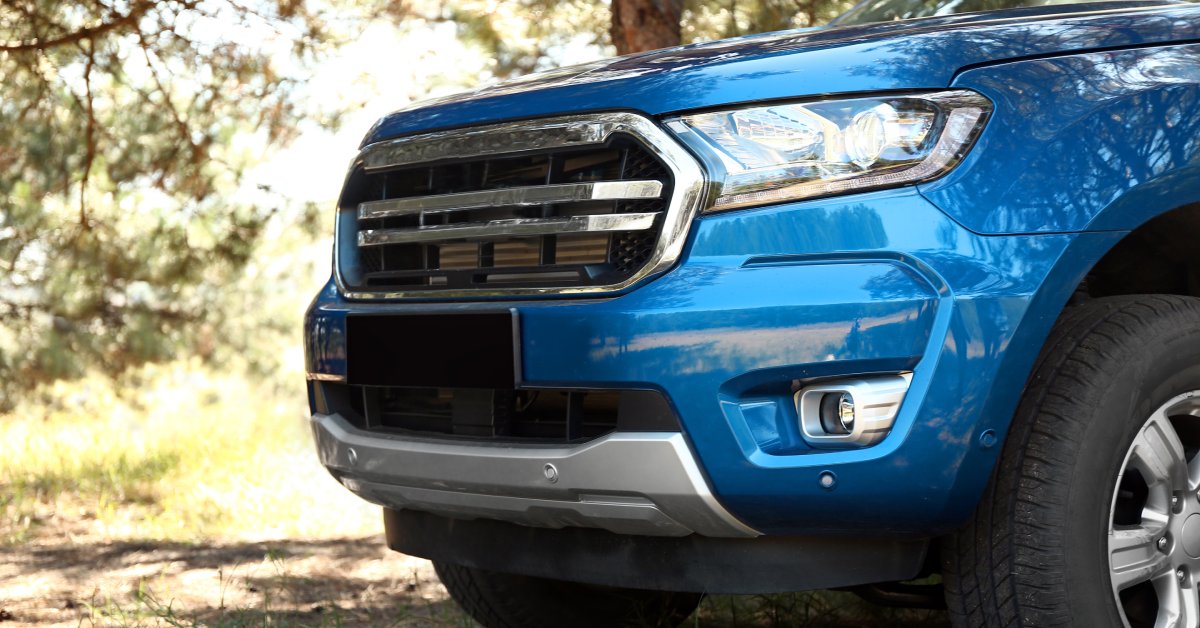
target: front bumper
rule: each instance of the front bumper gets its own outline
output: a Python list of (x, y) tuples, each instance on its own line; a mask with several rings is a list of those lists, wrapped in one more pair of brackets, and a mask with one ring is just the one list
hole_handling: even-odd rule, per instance
[(357, 430), (338, 415), (314, 415), (311, 423), (321, 462), (351, 490), (366, 500), (391, 508), (423, 510), (461, 518), (491, 518), (537, 527), (596, 527), (617, 533), (653, 536), (686, 536), (694, 533), (714, 537), (752, 537), (758, 534), (734, 518), (715, 500), (680, 433), (612, 434), (576, 447), (489, 445), (380, 436)]
[[(712, 215), (694, 223), (682, 263), (668, 274), (611, 298), (476, 302), (351, 302), (340, 297), (332, 283), (317, 297), (306, 319), (308, 370), (311, 379), (338, 379), (346, 375), (345, 317), (366, 314), (485, 312), (518, 310), (522, 385), (543, 388), (660, 390), (676, 410), (686, 443), (718, 504), (747, 526), (764, 534), (871, 534), (925, 536), (953, 529), (970, 515), (987, 481), (1029, 370), (1058, 312), (1092, 261), (1122, 236), (1116, 233), (984, 237), (962, 228), (913, 190), (897, 190)], [(792, 397), (800, 384), (824, 379), (910, 372), (913, 380), (890, 434), (869, 448), (836, 450), (814, 448), (801, 436)], [(525, 462), (484, 490), (469, 486), (468, 515), (529, 521), (527, 476), (541, 473), (541, 463)], [(604, 489), (619, 481), (622, 492), (648, 498), (667, 519), (697, 532), (691, 517), (651, 496), (654, 481), (643, 474), (623, 475), (609, 464), (589, 470), (588, 488)], [(452, 514), (463, 505), (417, 498), (409, 491), (389, 504)], [(542, 521), (610, 527), (611, 507), (602, 518), (575, 519), (581, 508), (572, 506)], [(359, 468), (330, 466), (345, 481), (389, 483)], [(515, 500), (498, 506), (494, 494)], [(522, 454), (511, 447), (499, 458)]]

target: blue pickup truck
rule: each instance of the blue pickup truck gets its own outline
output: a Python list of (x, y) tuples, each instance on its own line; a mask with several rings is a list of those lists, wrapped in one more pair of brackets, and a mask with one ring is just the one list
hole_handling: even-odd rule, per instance
[(704, 592), (755, 593), (846, 587), (892, 603), (945, 603), (956, 626), (1200, 626), (1200, 13), (1195, 4), (1154, 1), (1032, 6), (1022, 0), (867, 0), (827, 28), (762, 35), (663, 50), (553, 71), (410, 107), (384, 117), (367, 133), (337, 204), (333, 275), (307, 312), (305, 334), (311, 423), (321, 461), (347, 489), (383, 507), (389, 547), (431, 559), (452, 596), (486, 627), (672, 625), (689, 616)]

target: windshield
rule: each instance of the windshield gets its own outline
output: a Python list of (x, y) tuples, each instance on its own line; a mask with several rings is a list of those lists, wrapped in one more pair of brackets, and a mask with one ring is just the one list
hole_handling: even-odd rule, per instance
[[(962, 13), (1090, 2), (1096, 4), (1096, 0), (864, 0), (833, 21), (830, 25), (840, 26), (948, 15)], [(1117, 1), (1106, 3), (1120, 6), (1171, 4), (1177, 3), (1181, 0), (1141, 1), (1134, 1)]]

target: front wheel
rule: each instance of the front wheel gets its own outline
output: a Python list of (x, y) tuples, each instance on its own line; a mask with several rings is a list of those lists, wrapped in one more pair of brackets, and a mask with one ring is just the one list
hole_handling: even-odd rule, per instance
[(566, 626), (585, 628), (614, 628), (628, 626), (667, 628), (677, 626), (696, 609), (703, 597), (699, 594), (650, 591), (599, 586), (494, 572), (435, 561), (434, 568), (453, 599), (479, 623), (488, 628), (560, 628)]
[(997, 470), (970, 524), (943, 542), (942, 558), (948, 606), (956, 626), (1061, 626), (1200, 627), (1200, 408), (1200, 298), (1155, 296), (1101, 298), (1073, 308), (1056, 326), (1022, 398)]

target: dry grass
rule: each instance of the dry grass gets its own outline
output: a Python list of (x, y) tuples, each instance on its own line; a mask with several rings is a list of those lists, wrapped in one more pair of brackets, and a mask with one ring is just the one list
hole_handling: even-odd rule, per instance
[(185, 626), (467, 626), (467, 618), (450, 602), (426, 561), (389, 552), (377, 536), (353, 539), (191, 544), (168, 542), (106, 542), (96, 546), (49, 544), (0, 550), (0, 596), (16, 625)]
[(73, 530), (96, 538), (198, 541), (218, 538), (244, 540), (360, 536), (380, 531), (376, 509), (350, 496), (316, 463), (308, 433), (301, 376), (297, 373), (295, 389), (281, 391), (234, 376), (217, 377), (180, 363), (172, 366), (143, 369), (122, 384), (136, 393), (119, 395), (104, 381), (92, 380), (60, 385), (0, 419), (0, 440), (20, 445), (8, 448), (0, 460), (0, 495), (0, 539), (10, 545), (36, 535), (36, 529), (64, 518), (84, 528)]
[(281, 623), (313, 625), (461, 625), (464, 617), (451, 606), (426, 562), (392, 553), (383, 548), (379, 510), (348, 493), (316, 462), (306, 422), (303, 389), (281, 390), (233, 376), (215, 376), (183, 364), (143, 369), (124, 383), (130, 393), (118, 394), (102, 379), (60, 384), (0, 419), (0, 440), (11, 445), (0, 458), (0, 605), (11, 617), (3, 625), (85, 624), (104, 625), (277, 625)]
[[(154, 626), (472, 626), (470, 620), (449, 600), (427, 561), (392, 553), (383, 546), (379, 510), (349, 494), (320, 467), (311, 448), (302, 387), (279, 387), (232, 375), (216, 376), (184, 363), (143, 369), (123, 383), (123, 395), (100, 379), (49, 388), (0, 420), (0, 439), (9, 445), (0, 458), (0, 627), (53, 625)], [(693, 626), (944, 626), (944, 614), (894, 611), (865, 604), (849, 593), (818, 592), (775, 596), (720, 596), (708, 598), (690, 622)], [(300, 373), (281, 373), (280, 381), (301, 382)]]

